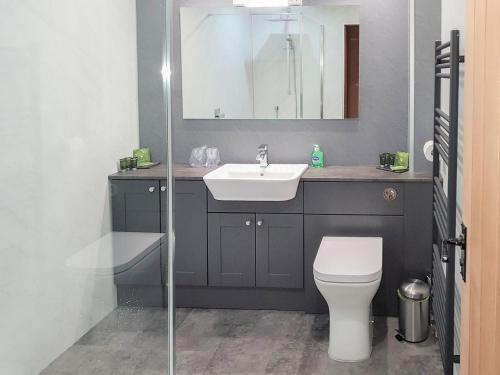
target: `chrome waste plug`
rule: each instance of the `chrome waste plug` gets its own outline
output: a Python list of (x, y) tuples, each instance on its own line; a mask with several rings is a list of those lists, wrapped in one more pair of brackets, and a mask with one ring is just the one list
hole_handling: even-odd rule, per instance
[(418, 279), (409, 279), (404, 281), (398, 289), (399, 307), (399, 329), (400, 339), (414, 343), (425, 341), (429, 333), (429, 308), (430, 286), (425, 282)]

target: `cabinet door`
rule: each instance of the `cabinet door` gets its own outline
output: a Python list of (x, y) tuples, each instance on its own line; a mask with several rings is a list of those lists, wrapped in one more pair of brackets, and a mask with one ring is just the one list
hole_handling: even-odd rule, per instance
[(313, 270), (313, 263), (323, 236), (375, 236), (383, 238), (383, 258), (382, 279), (377, 293), (373, 301), (373, 310), (376, 315), (393, 316), (397, 315), (398, 304), (396, 292), (402, 278), (404, 246), (404, 218), (400, 216), (341, 215), (304, 215), (304, 236), (306, 312), (311, 313), (328, 313), (326, 303), (317, 289), (314, 281)]
[(295, 214), (257, 214), (256, 220), (256, 287), (291, 288), (303, 288), (303, 216)]
[(160, 226), (160, 199), (159, 190), (160, 184), (158, 180), (119, 180), (111, 183), (113, 227), (113, 231), (140, 232), (146, 232), (159, 233), (161, 229)]
[(176, 242), (175, 261), (176, 285), (203, 286), (207, 285), (207, 211), (206, 188), (203, 181), (177, 181), (175, 185), (175, 220)]
[(226, 214), (214, 213), (209, 215), (209, 224), (208, 243), (209, 285), (216, 286), (255, 287), (255, 214)]

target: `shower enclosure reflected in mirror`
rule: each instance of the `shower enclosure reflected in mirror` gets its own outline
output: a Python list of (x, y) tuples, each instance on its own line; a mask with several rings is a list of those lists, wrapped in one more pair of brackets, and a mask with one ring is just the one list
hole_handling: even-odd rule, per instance
[(185, 119), (341, 119), (358, 117), (359, 72), (359, 6), (355, 5), (339, 6), (310, 6), (279, 8), (199, 8), (187, 7), (181, 8), (181, 34), (183, 115)]

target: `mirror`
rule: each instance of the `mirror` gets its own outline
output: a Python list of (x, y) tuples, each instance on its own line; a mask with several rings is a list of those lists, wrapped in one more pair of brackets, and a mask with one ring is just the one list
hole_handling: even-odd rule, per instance
[(185, 119), (341, 119), (358, 117), (359, 72), (359, 6), (355, 5), (339, 6), (309, 6), (278, 8), (241, 8), (237, 7), (203, 8), (181, 7), (181, 35), (183, 114)]

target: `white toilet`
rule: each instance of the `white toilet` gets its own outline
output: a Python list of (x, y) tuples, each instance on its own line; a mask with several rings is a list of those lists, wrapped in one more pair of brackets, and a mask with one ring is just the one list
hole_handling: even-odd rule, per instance
[(322, 241), (313, 265), (315, 283), (328, 304), (330, 316), (329, 357), (335, 360), (350, 362), (360, 361), (370, 358), (372, 345), (372, 327), (370, 323), (371, 303), (379, 287), (382, 275), (382, 257), (383, 239), (378, 237), (323, 237)]

